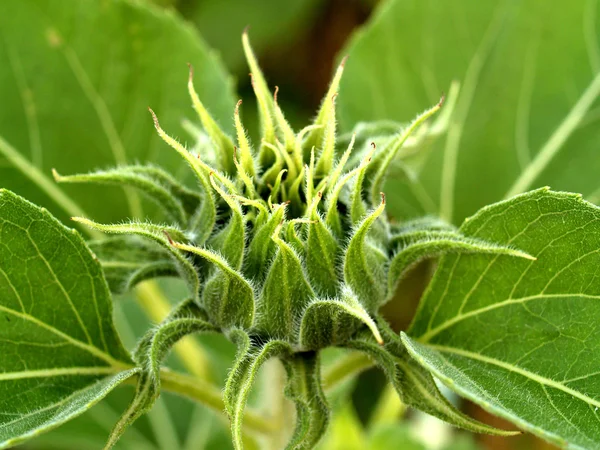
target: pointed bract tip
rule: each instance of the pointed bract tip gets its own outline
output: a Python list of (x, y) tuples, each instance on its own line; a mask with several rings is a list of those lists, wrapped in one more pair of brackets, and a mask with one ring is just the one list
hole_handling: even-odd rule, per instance
[(160, 129), (160, 125), (157, 117), (155, 113), (152, 109), (153, 108), (148, 107), (148, 109), (152, 117), (154, 124), (155, 128)]
[(442, 95), (437, 105), (438, 107), (442, 107), (445, 101), (446, 96), (445, 93), (442, 93)]
[(374, 150), (375, 148), (376, 150), (376, 146), (375, 142), (371, 142), (370, 144)]
[(191, 83), (193, 79), (194, 72), (192, 64), (188, 62), (187, 64), (188, 66), (188, 82)]
[(343, 57), (340, 63), (340, 67), (343, 68), (344, 68), (349, 56), (350, 55), (347, 55)]
[(234, 111), (235, 115), (239, 115), (239, 108), (243, 101), (242, 99), (239, 99), (237, 103), (236, 104), (235, 110)]
[(242, 36), (247, 38), (248, 36), (248, 34), (250, 27), (249, 23), (248, 25), (246, 25), (242, 33)]
[(381, 199), (381, 203), (385, 205), (386, 201), (385, 193), (384, 192), (380, 192)]
[(166, 237), (170, 245), (174, 246), (175, 243), (174, 242), (167, 231), (165, 230), (163, 230), (163, 233)]
[(279, 87), (277, 86), (275, 86), (274, 91), (273, 99), (274, 97), (274, 103), (277, 104), (277, 102)]
[(333, 94), (331, 98), (332, 103), (335, 103), (335, 101), (338, 95), (338, 92), (337, 92)]

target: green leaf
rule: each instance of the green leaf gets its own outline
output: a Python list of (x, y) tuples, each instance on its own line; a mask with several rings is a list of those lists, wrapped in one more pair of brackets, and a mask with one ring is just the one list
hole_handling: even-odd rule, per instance
[[(196, 80), (201, 98), (217, 120), (228, 131), (232, 130), (230, 118), (235, 104), (230, 78), (195, 30), (173, 14), (143, 2), (124, 0), (49, 0), (42, 3), (36, 0), (0, 3), (0, 27), (3, 37), (0, 44), (0, 96), (3, 100), (0, 116), (0, 178), (4, 187), (11, 188), (35, 202), (59, 212), (61, 220), (73, 215), (85, 215), (77, 206), (94, 207), (94, 219), (109, 223), (141, 212), (134, 196), (129, 195), (129, 201), (116, 190), (65, 186), (63, 191), (48, 178), (53, 167), (62, 173), (82, 173), (94, 168), (149, 160), (174, 174), (183, 165), (174, 153), (162, 151), (146, 111), (148, 105), (154, 106), (166, 128), (182, 135), (181, 120), (194, 115), (185, 84), (188, 74), (188, 61), (198, 69)], [(61, 194), (67, 192), (77, 203), (71, 204)]]
[(158, 327), (149, 331), (139, 344), (135, 352), (135, 358), (139, 366), (143, 368), (138, 380), (135, 396), (129, 406), (111, 432), (105, 448), (109, 449), (113, 447), (130, 425), (142, 415), (151, 409), (160, 393), (160, 374), (161, 364), (175, 343), (184, 337), (193, 333), (217, 331), (207, 320), (206, 314), (191, 298), (178, 305)]
[(293, 340), (297, 333), (298, 320), (310, 299), (315, 295), (304, 273), (304, 268), (300, 258), (290, 245), (279, 237), (281, 230), (281, 223), (276, 229), (272, 237), (278, 248), (276, 255), (268, 272), (257, 307), (257, 329), (269, 337)]
[(211, 46), (219, 52), (229, 69), (241, 76), (247, 76), (247, 68), (240, 42), (240, 37), (245, 28), (249, 28), (251, 33), (253, 47), (259, 54), (269, 49), (276, 40), (277, 47), (284, 48), (296, 39), (311, 22), (323, 4), (323, 0), (290, 0), (283, 3), (278, 0), (265, 0), (250, 5), (246, 0), (230, 0), (226, 2), (218, 0), (207, 0), (209, 1), (179, 2), (178, 8), (186, 18), (196, 25)]
[(286, 448), (290, 450), (311, 449), (319, 442), (327, 427), (329, 420), (329, 408), (321, 384), (320, 368), (321, 364), (318, 352), (302, 352), (283, 360), (288, 376), (288, 383), (286, 387), (286, 395), (296, 403), (296, 425), (294, 433)]
[(142, 281), (158, 277), (170, 276), (174, 277), (178, 275), (177, 267), (168, 252), (144, 240), (134, 236), (112, 236), (107, 238), (87, 242), (88, 246), (100, 262), (106, 279), (112, 292), (116, 294), (125, 293)]
[(443, 257), (435, 276), (422, 301), (420, 307), (404, 341), (415, 358), (451, 388), (523, 428), (558, 444), (584, 448), (595, 448), (600, 439), (599, 417), (596, 407), (600, 408), (599, 388), (600, 382), (594, 362), (600, 348), (596, 318), (600, 316), (599, 287), (594, 275), (599, 262), (600, 232), (600, 210), (575, 195), (541, 189), (485, 208), (464, 223), (460, 231), (466, 236), (516, 247), (537, 258), (535, 262), (498, 255), (454, 255)]
[(299, 341), (303, 349), (310, 350), (317, 350), (345, 343), (362, 325), (366, 325), (379, 343), (383, 342), (376, 324), (365, 309), (356, 296), (348, 286), (343, 286), (342, 293), (340, 299), (314, 299), (307, 307), (303, 313), (300, 326)]
[(3, 356), (0, 361), (0, 448), (5, 448), (53, 428), (82, 413), (105, 396), (115, 387), (136, 373), (129, 355), (122, 345), (113, 324), (111, 299), (101, 268), (78, 233), (63, 226), (45, 210), (6, 190), (0, 190), (0, 319), (3, 324), (0, 328)]
[(356, 339), (347, 342), (346, 346), (362, 352), (369, 356), (382, 370), (400, 397), (401, 401), (406, 405), (423, 411), (456, 426), (475, 432), (502, 435), (508, 435), (519, 434), (514, 432), (499, 430), (470, 418), (459, 411), (440, 393), (430, 373), (418, 364), (408, 353), (398, 337), (383, 320), (379, 320), (378, 324), (381, 329), (385, 343), (384, 346), (374, 341), (371, 335), (364, 333), (358, 335)]
[(235, 364), (228, 377), (224, 392), (224, 398), (226, 409), (230, 418), (233, 443), (236, 450), (243, 450), (242, 437), (242, 422), (247, 399), (258, 370), (262, 364), (272, 357), (283, 356), (293, 353), (290, 346), (286, 341), (273, 340), (268, 342), (261, 347), (257, 348), (252, 345), (244, 332), (237, 329), (233, 337), (239, 349)]
[[(418, 111), (435, 102), (456, 78), (461, 81), (461, 89), (446, 138), (436, 142), (426, 163), (416, 169), (425, 196), (446, 220), (457, 223), (483, 206), (518, 193), (546, 185), (590, 196), (598, 189), (598, 166), (589, 162), (595, 160), (600, 132), (596, 125), (596, 100), (600, 92), (600, 36), (598, 27), (599, 9), (595, 1), (575, 2), (559, 9), (550, 3), (538, 0), (473, 2), (469, 0), (441, 2), (434, 0), (392, 0), (382, 2), (367, 26), (357, 33), (340, 55), (349, 55), (338, 101), (338, 114), (341, 129), (348, 132), (357, 122), (385, 119), (406, 122)], [(421, 215), (427, 210), (426, 204), (402, 182), (392, 181), (387, 188), (398, 197), (390, 200), (390, 212), (397, 217)]]

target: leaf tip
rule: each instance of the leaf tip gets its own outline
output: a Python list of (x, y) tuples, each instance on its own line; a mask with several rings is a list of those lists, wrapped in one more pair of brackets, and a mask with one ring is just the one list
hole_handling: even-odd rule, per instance
[(437, 108), (441, 108), (442, 107), (444, 103), (446, 98), (446, 94), (444, 93), (442, 93), (441, 97), (437, 105)]
[(59, 174), (55, 168), (52, 168), (51, 170), (53, 177), (56, 182), (60, 182), (63, 177)]
[(168, 232), (166, 230), (162, 230), (163, 233), (167, 239), (170, 245), (175, 246), (176, 246), (175, 243)]

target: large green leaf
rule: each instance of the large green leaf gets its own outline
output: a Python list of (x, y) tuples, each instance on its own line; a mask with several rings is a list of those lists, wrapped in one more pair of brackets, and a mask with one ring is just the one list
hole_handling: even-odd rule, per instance
[[(154, 128), (146, 107), (151, 106), (159, 116), (164, 127), (175, 135), (194, 141), (181, 127), (181, 120), (194, 115), (187, 92), (188, 62), (195, 68), (195, 84), (201, 98), (221, 126), (230, 131), (234, 106), (231, 82), (222, 66), (193, 29), (171, 13), (141, 2), (122, 0), (21, 0), (0, 2), (0, 158), (0, 183), (33, 201), (61, 212), (60, 219), (67, 217), (52, 200), (59, 202), (68, 215), (84, 215), (57, 193), (53, 182), (46, 178), (55, 167), (63, 176), (119, 164), (148, 160), (169, 170), (177, 170), (182, 166), (177, 154), (164, 148)], [(102, 222), (118, 221), (136, 211), (134, 200), (127, 202), (119, 187), (73, 186), (59, 187)]]
[(99, 263), (91, 253), (78, 233), (63, 226), (45, 210), (41, 209), (9, 191), (0, 190), (0, 340), (2, 347), (0, 362), (0, 448), (4, 448), (54, 427), (81, 413), (100, 400), (117, 385), (135, 373), (131, 359), (121, 343), (113, 324), (111, 298)]
[(544, 185), (589, 195), (599, 188), (597, 177), (600, 161), (596, 156), (600, 129), (595, 124), (599, 113), (595, 100), (600, 92), (600, 36), (597, 25), (600, 18), (600, 10), (595, 0), (571, 2), (560, 6), (544, 0), (506, 0), (482, 1), (390, 0), (382, 4), (366, 28), (357, 33), (341, 55), (349, 55), (338, 101), (340, 127), (347, 131), (358, 121), (388, 119), (407, 122), (419, 111), (437, 102), (441, 92), (449, 90), (452, 80), (459, 80), (462, 85), (447, 137), (436, 142), (428, 160), (414, 167), (418, 180), (394, 180), (390, 185), (389, 209), (395, 215), (403, 217), (421, 214), (433, 205), (446, 218), (458, 223), (484, 205)]
[(600, 262), (600, 209), (574, 195), (540, 189), (485, 208), (464, 223), (460, 231), (467, 236), (516, 247), (538, 258), (533, 261), (498, 255), (454, 255), (443, 257), (412, 324), (404, 341), (412, 355), (451, 388), (525, 429), (561, 445), (567, 442), (575, 448), (600, 448), (600, 373), (597, 362), (600, 350), (600, 284), (598, 269)]
[(218, 0), (180, 0), (178, 8), (184, 16), (195, 24), (211, 46), (219, 51), (227, 65), (230, 69), (241, 73), (245, 76), (246, 66), (242, 48), (240, 44), (240, 37), (245, 28), (249, 26), (254, 49), (259, 52), (268, 47), (272, 48), (275, 40), (278, 46), (284, 45), (292, 40), (309, 24), (324, 0), (263, 0), (259, 2), (249, 2), (245, 0), (230, 0), (226, 1)]

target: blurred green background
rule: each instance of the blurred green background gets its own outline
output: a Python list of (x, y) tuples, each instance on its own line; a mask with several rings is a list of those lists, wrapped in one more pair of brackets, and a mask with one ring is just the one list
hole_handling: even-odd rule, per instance
[[(337, 104), (341, 132), (350, 132), (357, 122), (377, 120), (407, 121), (439, 99), (455, 79), (462, 85), (447, 137), (433, 143), (426, 156), (409, 166), (409, 177), (400, 174), (387, 186), (390, 214), (399, 219), (432, 212), (458, 224), (483, 205), (502, 199), (543, 152), (554, 151), (552, 160), (530, 175), (529, 189), (544, 185), (579, 192), (592, 201), (599, 201), (598, 154), (600, 108), (596, 103), (600, 65), (599, 9), (596, 0), (581, 0), (558, 5), (542, 0), (437, 0), (79, 0), (1, 0), (0, 5), (0, 155), (0, 184), (46, 207), (66, 222), (68, 214), (57, 206), (56, 199), (39, 189), (40, 179), (54, 167), (62, 173), (83, 172), (127, 161), (154, 161), (185, 177), (179, 162), (156, 138), (145, 108), (151, 105), (161, 118), (162, 126), (185, 142), (194, 142), (193, 126), (181, 121), (193, 118), (185, 86), (188, 62), (194, 65), (196, 85), (204, 102), (223, 127), (231, 131), (233, 106), (242, 97), (244, 121), (252, 136), (257, 124), (253, 95), (240, 41), (246, 26), (270, 86), (280, 86), (279, 101), (295, 129), (306, 124), (318, 107), (333, 70), (343, 56), (350, 55)], [(512, 438), (473, 436), (454, 430), (424, 415), (401, 411), (376, 370), (369, 370), (352, 385), (334, 393), (335, 417), (322, 449), (547, 449), (551, 446), (526, 434)], [(230, 449), (227, 426), (222, 417), (166, 394), (150, 414), (138, 422), (118, 445), (122, 449)], [(79, 419), (26, 445), (32, 449), (97, 449), (130, 396), (124, 387)], [(151, 206), (133, 204), (116, 189), (77, 186), (64, 191), (99, 221), (119, 221)], [(416, 288), (386, 309), (386, 316), (398, 330), (407, 326), (430, 269), (422, 266), (411, 275)], [(151, 323), (131, 297), (116, 301), (121, 331), (129, 346)], [(221, 383), (233, 356), (233, 346), (217, 338), (201, 338), (215, 369), (211, 376)], [(592, 100), (560, 143), (551, 139), (584, 96)], [(465, 401), (462, 407), (478, 419), (500, 427), (512, 426)], [(163, 281), (173, 301), (183, 289), (177, 282)], [(266, 390), (254, 391), (254, 402), (259, 408)], [(31, 163), (35, 170), (22, 170)]]

